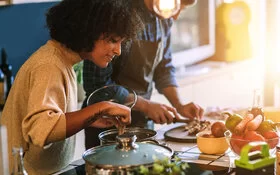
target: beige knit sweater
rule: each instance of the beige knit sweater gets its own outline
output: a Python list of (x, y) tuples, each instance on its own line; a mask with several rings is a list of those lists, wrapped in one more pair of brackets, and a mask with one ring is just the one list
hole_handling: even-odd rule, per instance
[(77, 90), (75, 73), (72, 68), (73, 65), (81, 60), (78, 54), (64, 47), (54, 40), (50, 40), (43, 46), (36, 51), (22, 66), (17, 74), (4, 108), (1, 119), (1, 123), (7, 127), (8, 133), (8, 146), (10, 170), (13, 165), (11, 152), (13, 147), (23, 147), (25, 151), (24, 160), (24, 165), (29, 175), (33, 175), (49, 174), (57, 171), (68, 165), (72, 160), (75, 147), (75, 136), (66, 139), (66, 122), (65, 113), (77, 110)]

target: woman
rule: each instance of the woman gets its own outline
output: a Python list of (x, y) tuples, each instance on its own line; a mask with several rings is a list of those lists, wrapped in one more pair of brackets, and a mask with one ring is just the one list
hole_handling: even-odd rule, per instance
[[(109, 102), (101, 102), (87, 107), (81, 110), (77, 110), (77, 96), (76, 77), (72, 66), (80, 61), (84, 59), (92, 61), (101, 68), (105, 68), (112, 60), (116, 56), (121, 55), (121, 45), (125, 39), (130, 39), (136, 35), (137, 29), (141, 29), (140, 21), (130, 6), (130, 0), (63, 0), (55, 6), (50, 9), (47, 14), (47, 25), (52, 39), (36, 51), (22, 66), (18, 72), (3, 111), (1, 121), (3, 125), (6, 125), (8, 132), (8, 143), (10, 170), (13, 165), (12, 156), (12, 147), (23, 147), (24, 151), (24, 166), (29, 174), (51, 174), (65, 167), (72, 161), (75, 145), (75, 134), (86, 127), (91, 126), (102, 128), (111, 127), (114, 125), (125, 125), (130, 123), (130, 109), (121, 105)], [(101, 118), (93, 122), (97, 117), (102, 115), (113, 116), (108, 119)], [(121, 116), (118, 120), (115, 116)]]

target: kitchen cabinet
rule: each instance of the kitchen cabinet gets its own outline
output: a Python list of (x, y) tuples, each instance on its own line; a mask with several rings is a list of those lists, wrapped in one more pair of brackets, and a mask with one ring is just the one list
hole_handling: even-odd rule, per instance
[[(253, 97), (253, 93), (254, 89), (258, 89), (263, 90), (263, 71), (260, 67), (260, 62), (256, 60), (252, 59), (242, 61), (229, 63), (225, 62), (220, 62), (206, 61), (201, 64), (198, 68), (208, 68), (208, 72), (205, 72), (191, 76), (179, 77), (178, 80), (179, 86), (178, 90), (179, 90), (180, 97), (185, 104), (192, 101), (200, 105), (204, 108), (211, 107), (218, 107), (222, 108), (233, 107), (242, 107), (246, 108), (252, 106)], [(164, 96), (160, 94), (155, 90), (152, 95), (152, 100), (158, 102), (169, 104), (168, 100), (166, 100)]]

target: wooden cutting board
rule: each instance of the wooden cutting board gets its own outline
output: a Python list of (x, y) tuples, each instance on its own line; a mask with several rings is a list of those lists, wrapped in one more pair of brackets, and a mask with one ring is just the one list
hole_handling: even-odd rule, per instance
[(188, 135), (188, 133), (185, 129), (185, 125), (181, 125), (183, 126), (179, 126), (166, 131), (164, 134), (164, 136), (165, 140), (178, 142), (191, 143), (196, 143), (196, 139), (197, 140), (195, 135)]

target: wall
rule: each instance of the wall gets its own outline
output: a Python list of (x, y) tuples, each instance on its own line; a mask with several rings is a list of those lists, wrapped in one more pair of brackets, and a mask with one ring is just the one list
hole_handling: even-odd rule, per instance
[(48, 40), (49, 36), (48, 31), (46, 27), (45, 16), (46, 10), (58, 2), (48, 2), (46, 3), (33, 3), (4, 6), (0, 6), (0, 48), (3, 47), (5, 48), (8, 56), (8, 62), (12, 65), (13, 69), (13, 74), (15, 75), (20, 67), (30, 55)]

